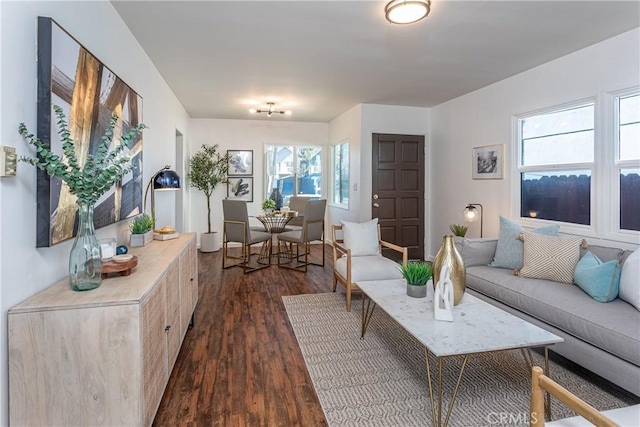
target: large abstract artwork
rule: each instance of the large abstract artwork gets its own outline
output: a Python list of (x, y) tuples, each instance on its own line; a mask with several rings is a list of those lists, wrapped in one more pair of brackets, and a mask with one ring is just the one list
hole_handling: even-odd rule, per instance
[[(50, 145), (53, 151), (62, 154), (60, 137), (52, 106), (59, 105), (64, 111), (68, 121), (72, 139), (76, 145), (76, 154), (81, 163), (90, 152), (94, 154), (112, 115), (116, 114), (120, 118), (113, 140), (114, 145), (120, 137), (142, 121), (142, 98), (55, 22), (52, 18), (38, 17), (38, 66), (37, 135), (39, 139)], [(77, 207), (74, 196), (70, 194), (67, 186), (59, 178), (52, 178), (38, 168), (37, 183), (37, 247), (50, 246), (74, 237), (77, 229)], [(135, 169), (101, 198), (94, 209), (94, 220), (96, 229), (138, 214), (142, 212), (142, 136), (131, 143), (126, 154), (132, 158)]]

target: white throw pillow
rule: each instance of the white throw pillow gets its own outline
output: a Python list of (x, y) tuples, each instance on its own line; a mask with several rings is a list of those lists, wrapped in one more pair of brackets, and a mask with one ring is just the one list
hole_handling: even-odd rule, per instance
[(351, 256), (364, 256), (377, 255), (380, 253), (378, 237), (378, 218), (362, 223), (357, 223), (341, 221), (343, 234), (344, 245), (347, 249), (351, 249)]
[(619, 298), (634, 306), (636, 309), (640, 310), (640, 249), (636, 249), (632, 254), (628, 256), (622, 267), (619, 290)]

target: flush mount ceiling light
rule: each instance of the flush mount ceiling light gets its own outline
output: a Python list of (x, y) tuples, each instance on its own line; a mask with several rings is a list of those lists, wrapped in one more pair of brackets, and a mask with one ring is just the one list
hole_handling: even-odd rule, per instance
[(249, 109), (250, 114), (251, 113), (266, 113), (267, 117), (271, 117), (273, 114), (290, 115), (291, 115), (291, 111), (287, 110), (286, 111), (282, 110), (275, 110), (275, 103), (271, 102), (266, 102), (268, 109), (255, 109), (253, 108)]
[(429, 14), (431, 1), (429, 0), (392, 0), (385, 6), (385, 17), (389, 22), (397, 24), (408, 24), (416, 22), (424, 18)]

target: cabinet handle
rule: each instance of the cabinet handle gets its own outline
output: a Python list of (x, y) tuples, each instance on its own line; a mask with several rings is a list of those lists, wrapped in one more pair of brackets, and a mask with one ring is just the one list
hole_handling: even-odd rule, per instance
[(171, 326), (169, 325), (167, 325), (164, 330), (166, 332), (168, 332), (171, 328)]
[(192, 282), (195, 280), (192, 278), (190, 278), (190, 281)]

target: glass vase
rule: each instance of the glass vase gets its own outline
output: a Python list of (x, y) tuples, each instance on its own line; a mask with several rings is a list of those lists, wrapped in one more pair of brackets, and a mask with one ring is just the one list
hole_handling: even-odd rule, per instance
[(94, 209), (93, 205), (79, 204), (78, 214), (79, 218), (78, 230), (69, 257), (69, 265), (70, 285), (72, 290), (77, 291), (85, 291), (94, 289), (100, 286), (101, 282), (102, 264), (100, 244), (95, 233), (93, 214), (94, 214)]
[(449, 276), (453, 286), (454, 294), (454, 305), (458, 304), (462, 298), (466, 288), (466, 270), (461, 256), (455, 246), (453, 235), (447, 235), (443, 237), (443, 242), (433, 261), (433, 285), (435, 287), (440, 279), (440, 274), (444, 265), (449, 266)]

